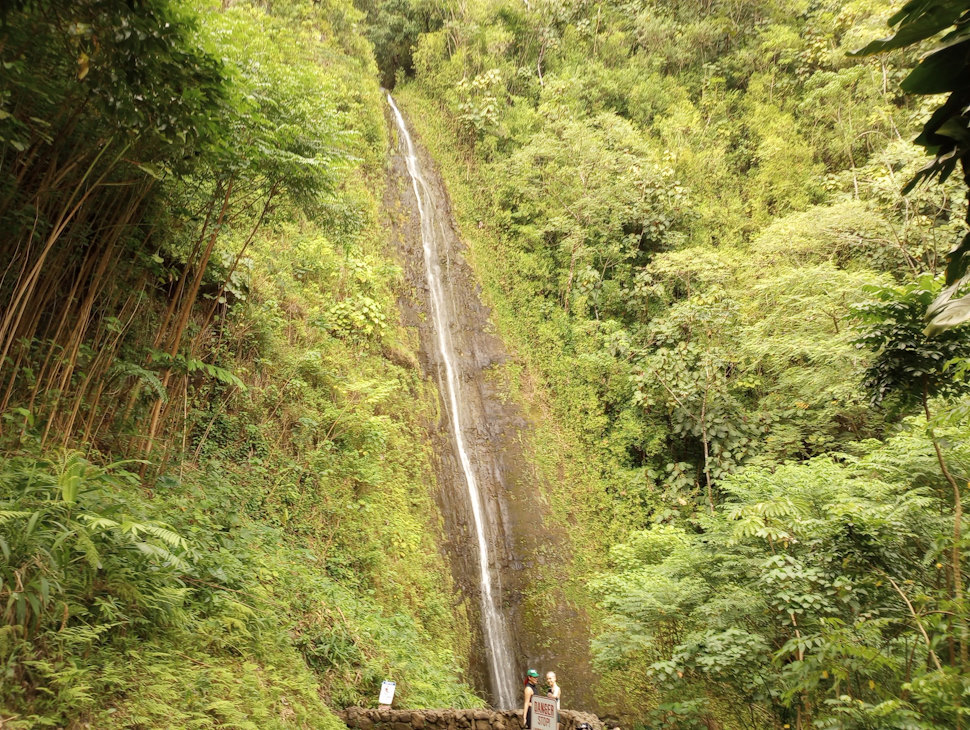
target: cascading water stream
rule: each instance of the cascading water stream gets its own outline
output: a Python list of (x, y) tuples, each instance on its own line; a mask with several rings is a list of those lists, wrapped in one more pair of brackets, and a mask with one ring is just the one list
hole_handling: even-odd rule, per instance
[(437, 230), (440, 225), (415, 150), (405, 121), (389, 93), (387, 97), (405, 147), (406, 164), (416, 198), (420, 222), (426, 279), (429, 290), (432, 320), (444, 373), (444, 387), (456, 451), (464, 475), (473, 516), (478, 546), (482, 624), (493, 694), (498, 708), (511, 708), (517, 703), (513, 675), (514, 667), (510, 636), (504, 617), (497, 608), (493, 581), (482, 494), (466, 446), (460, 404), (462, 399), (461, 386), (450, 329), (451, 317), (440, 274)]

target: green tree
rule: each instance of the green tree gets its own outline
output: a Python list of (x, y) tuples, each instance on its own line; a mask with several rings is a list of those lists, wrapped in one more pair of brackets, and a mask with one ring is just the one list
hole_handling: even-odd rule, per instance
[[(897, 31), (889, 38), (872, 42), (857, 52), (862, 55), (904, 48), (935, 38), (937, 43), (902, 82), (901, 88), (908, 93), (922, 95), (948, 94), (945, 101), (935, 109), (915, 141), (936, 157), (907, 184), (906, 191), (924, 181), (936, 180), (942, 183), (960, 166), (968, 190), (965, 220), (970, 227), (970, 85), (966, 82), (970, 75), (970, 4), (964, 0), (911, 0), (887, 21)], [(970, 232), (967, 232), (947, 255), (946, 280), (947, 287), (927, 309), (928, 332), (936, 333), (970, 320), (970, 296), (962, 291), (970, 281), (966, 271), (970, 265)]]
[(963, 505), (960, 485), (947, 464), (941, 443), (934, 430), (930, 405), (930, 398), (967, 393), (970, 383), (956, 377), (947, 367), (953, 363), (964, 362), (970, 354), (970, 341), (959, 332), (945, 331), (932, 339), (923, 332), (922, 317), (927, 308), (939, 293), (940, 284), (933, 277), (925, 276), (913, 283), (894, 287), (871, 288), (875, 301), (855, 307), (854, 314), (860, 324), (859, 344), (876, 352), (868, 369), (865, 384), (876, 403), (893, 394), (905, 405), (920, 404), (925, 414), (929, 438), (932, 443), (941, 472), (953, 491), (953, 523), (951, 553), (952, 581), (959, 649), (959, 666), (965, 670), (968, 665), (967, 617), (963, 594), (962, 546)]
[(441, 8), (433, 2), (418, 0), (387, 0), (367, 1), (359, 0), (357, 4), (368, 16), (367, 37), (373, 44), (374, 52), (381, 76), (381, 84), (388, 89), (393, 89), (399, 74), (410, 75), (414, 69), (412, 54), (421, 34), (436, 30), (442, 25)]
[[(948, 626), (933, 613), (949, 603), (937, 587), (940, 566), (933, 563), (936, 542), (947, 529), (945, 520), (933, 510), (933, 457), (915, 424), (887, 444), (868, 444), (861, 455), (836, 461), (828, 457), (770, 468), (752, 467), (721, 479), (725, 500), (712, 515), (700, 515), (701, 532), (666, 525), (635, 533), (611, 550), (611, 569), (591, 583), (607, 613), (607, 628), (593, 644), (601, 668), (646, 672), (652, 686), (637, 700), (652, 708), (647, 716), (663, 728), (708, 727), (724, 709), (749, 727), (938, 728), (960, 724), (960, 694), (966, 684), (957, 667), (947, 668), (939, 652)], [(916, 474), (930, 476), (927, 485), (910, 483)]]

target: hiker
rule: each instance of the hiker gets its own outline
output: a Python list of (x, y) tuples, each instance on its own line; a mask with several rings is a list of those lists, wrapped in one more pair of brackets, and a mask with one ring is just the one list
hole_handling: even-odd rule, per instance
[(527, 729), (531, 720), (531, 701), (534, 694), (539, 675), (535, 669), (529, 669), (525, 680), (524, 695), (524, 702), (522, 712), (522, 727)]
[(555, 699), (557, 708), (560, 708), (561, 693), (561, 689), (557, 682), (556, 672), (549, 671), (546, 675), (546, 679), (547, 691), (546, 695), (548, 698)]

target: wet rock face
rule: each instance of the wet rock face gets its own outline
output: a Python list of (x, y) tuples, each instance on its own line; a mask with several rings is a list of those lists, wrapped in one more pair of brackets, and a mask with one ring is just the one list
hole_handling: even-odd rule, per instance
[[(493, 579), (492, 587), (511, 634), (513, 657), (507, 670), (514, 681), (514, 705), (520, 703), (521, 679), (528, 667), (555, 671), (570, 705), (597, 710), (593, 689), (595, 682), (589, 666), (589, 632), (587, 616), (548, 587), (566, 578), (569, 559), (567, 538), (541, 517), (547, 510), (530, 456), (535, 447), (532, 428), (519, 403), (507, 397), (502, 372), (510, 357), (491, 322), (489, 309), (483, 304), (475, 274), (465, 259), (465, 247), (455, 230), (448, 194), (429, 154), (414, 140), (425, 184), (424, 206), (433, 208), (440, 224), (436, 226), (437, 268), (446, 292), (450, 335), (462, 390), (461, 415), (465, 443), (482, 497)], [(427, 424), (436, 457), (438, 489), (435, 496), (444, 520), (443, 552), (460, 593), (458, 597), (471, 620), (473, 637), (469, 680), (481, 694), (496, 703), (495, 689), (490, 684), (480, 617), (480, 573), (475, 522), (449, 419), (442, 359), (434, 329), (417, 200), (400, 144), (392, 148), (383, 211), (409, 289), (399, 302), (405, 325), (420, 340), (420, 366), (442, 395), (440, 421)], [(531, 587), (540, 583), (546, 588), (541, 601), (529, 601)], [(536, 615), (536, 604), (543, 606), (541, 617)], [(517, 721), (503, 730), (518, 730)], [(468, 730), (486, 730), (473, 724)]]
[[(337, 714), (350, 730), (521, 730), (521, 711), (452, 710), (382, 710), (351, 707)], [(603, 722), (593, 714), (567, 710), (561, 710), (560, 715), (559, 730), (576, 730), (584, 722), (593, 730), (606, 730)]]

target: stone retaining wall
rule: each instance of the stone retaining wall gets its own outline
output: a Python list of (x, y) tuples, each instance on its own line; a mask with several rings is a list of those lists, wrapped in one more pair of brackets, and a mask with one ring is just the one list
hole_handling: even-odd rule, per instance
[[(340, 719), (352, 730), (521, 730), (521, 711), (510, 711), (454, 709), (429, 709), (413, 710), (371, 709), (352, 707), (339, 713)], [(594, 715), (576, 711), (560, 710), (559, 730), (576, 730), (581, 723), (588, 723), (593, 730), (606, 730), (602, 721)]]

